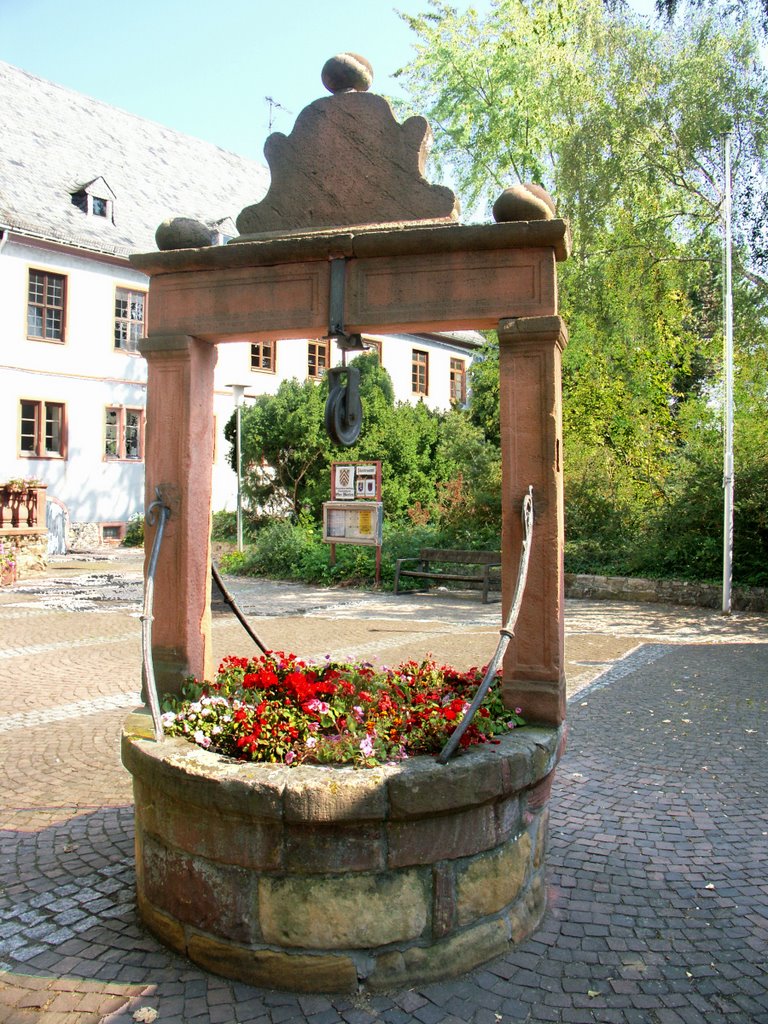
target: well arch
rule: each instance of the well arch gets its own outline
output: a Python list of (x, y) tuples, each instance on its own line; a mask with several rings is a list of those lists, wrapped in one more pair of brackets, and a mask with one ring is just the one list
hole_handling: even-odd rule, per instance
[[(369, 778), (377, 794), (361, 804), (354, 772), (337, 803), (320, 800), (324, 816), (292, 817), (308, 798), (290, 797), (309, 769), (286, 769), (273, 792), (269, 766), (253, 766), (235, 777), (204, 752), (178, 749), (179, 740), (153, 746), (135, 717), (125, 727), (124, 760), (135, 779), (139, 903), (143, 918), (166, 942), (214, 970), (257, 983), (275, 984), (274, 975), (260, 966), (279, 956), (287, 987), (337, 987), (317, 958), (346, 956), (341, 987), (406, 983), (471, 966), (528, 934), (542, 913), (547, 801), (552, 772), (562, 749), (565, 714), (563, 646), (563, 525), (560, 360), (567, 336), (557, 305), (556, 263), (568, 254), (568, 230), (541, 190), (516, 187), (498, 205), (505, 219), (493, 224), (460, 225), (452, 192), (423, 179), (429, 128), (421, 117), (398, 124), (384, 99), (358, 89), (354, 82), (302, 111), (290, 136), (274, 135), (265, 148), (273, 176), (269, 193), (237, 218), (241, 235), (224, 247), (186, 247), (193, 235), (183, 223), (164, 229), (164, 251), (132, 257), (133, 264), (151, 277), (148, 334), (140, 348), (148, 363), (146, 454), (147, 507), (159, 492), (171, 511), (156, 575), (152, 656), (159, 690), (177, 692), (187, 675), (211, 679), (210, 516), (213, 445), (213, 377), (218, 345), (231, 341), (316, 337), (330, 332), (341, 316), (345, 333), (381, 333), (495, 328), (500, 340), (500, 387), (503, 475), (502, 616), (512, 600), (522, 538), (520, 506), (530, 484), (534, 487), (535, 527), (528, 581), (516, 631), (504, 661), (504, 695), (536, 728), (508, 740), (502, 757), (487, 763), (462, 759), (443, 768), (407, 766)], [(264, 926), (260, 916), (270, 885), (304, 870), (314, 843), (348, 837), (350, 822), (367, 828), (383, 858), (350, 866), (361, 888), (413, 870), (430, 918), (403, 939), (387, 934), (375, 949), (339, 953), (336, 945), (300, 949)], [(457, 877), (494, 870), (492, 858), (517, 858), (526, 849), (520, 887), (498, 906), (479, 899), (477, 914), (456, 911)], [(183, 902), (180, 878), (191, 871), (214, 892), (234, 894), (246, 871), (249, 906), (222, 897), (221, 921), (211, 906), (197, 919)], [(408, 813), (426, 771), (444, 771), (445, 808)], [(429, 837), (416, 846), (415, 863), (398, 861), (399, 828)], [(233, 865), (224, 832), (234, 828), (250, 852)], [(329, 784), (328, 769), (317, 769), (309, 786), (316, 799)], [(475, 843), (455, 840), (478, 819), (488, 825)], [(291, 844), (298, 828), (309, 845), (292, 869)], [(243, 798), (226, 814), (216, 804), (216, 792), (227, 802), (236, 791)], [(321, 164), (323, 177), (317, 176), (317, 152), (344, 156)], [(167, 898), (157, 884), (158, 873), (169, 880)], [(343, 268), (343, 302), (338, 292), (339, 267)], [(349, 82), (342, 57), (341, 80)], [(147, 527), (147, 552), (154, 535)]]

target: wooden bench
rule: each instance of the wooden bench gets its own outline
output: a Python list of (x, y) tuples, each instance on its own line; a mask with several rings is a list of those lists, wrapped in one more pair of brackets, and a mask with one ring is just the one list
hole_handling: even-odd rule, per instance
[[(482, 601), (487, 604), (491, 580), (491, 569), (501, 566), (501, 556), (498, 552), (478, 550), (462, 550), (422, 548), (418, 557), (399, 558), (396, 563), (394, 582), (394, 593), (398, 594), (401, 577), (482, 583)], [(403, 568), (406, 563), (418, 563), (418, 568)], [(440, 566), (468, 567), (463, 571)], [(478, 571), (470, 572), (469, 567), (476, 567)]]

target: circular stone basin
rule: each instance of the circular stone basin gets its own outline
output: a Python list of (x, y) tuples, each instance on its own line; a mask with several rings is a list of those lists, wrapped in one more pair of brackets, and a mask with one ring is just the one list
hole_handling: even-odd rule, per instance
[(537, 925), (545, 909), (544, 864), (550, 790), (554, 769), (564, 746), (565, 729), (521, 727), (496, 744), (470, 748), (443, 767), (427, 755), (372, 769), (314, 766), (290, 767), (232, 761), (174, 737), (155, 743), (147, 709), (130, 714), (124, 726), (122, 756), (134, 782), (138, 908), (143, 922), (161, 941), (209, 971), (258, 986), (319, 992), (395, 989), (465, 972), (525, 939)]

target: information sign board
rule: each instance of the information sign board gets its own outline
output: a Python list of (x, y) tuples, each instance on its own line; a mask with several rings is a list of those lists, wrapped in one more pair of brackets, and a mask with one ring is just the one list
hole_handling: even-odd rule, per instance
[(345, 543), (360, 545), (380, 546), (382, 541), (383, 507), (382, 502), (362, 502), (332, 501), (323, 504), (323, 541), (334, 544)]

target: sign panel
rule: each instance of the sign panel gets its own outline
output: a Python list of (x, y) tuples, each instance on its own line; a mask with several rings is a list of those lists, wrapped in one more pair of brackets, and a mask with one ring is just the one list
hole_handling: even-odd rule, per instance
[(356, 480), (355, 487), (355, 495), (358, 500), (375, 500), (376, 496), (376, 481), (375, 477), (361, 477)]
[(372, 463), (333, 463), (332, 468), (332, 500), (339, 501), (381, 501), (380, 484), (380, 463)]
[(335, 473), (335, 496), (336, 500), (354, 500), (355, 496), (355, 466), (351, 465), (337, 465), (334, 467)]
[(336, 501), (323, 503), (323, 540), (328, 543), (346, 543), (360, 545), (380, 546), (382, 541), (383, 505), (379, 502), (355, 502), (351, 504), (346, 501)]

